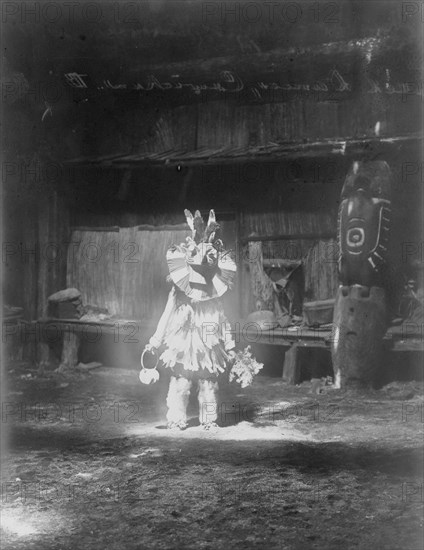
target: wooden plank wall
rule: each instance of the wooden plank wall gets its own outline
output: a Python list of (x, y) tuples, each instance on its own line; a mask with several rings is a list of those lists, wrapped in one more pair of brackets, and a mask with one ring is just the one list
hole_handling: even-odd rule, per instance
[(231, 146), (246, 147), (250, 145), (263, 146), (271, 143), (311, 141), (334, 138), (339, 139), (373, 137), (376, 123), (380, 122), (381, 134), (395, 136), (416, 130), (416, 111), (411, 106), (411, 102), (416, 102), (416, 97), (408, 97), (408, 102), (401, 94), (386, 95), (382, 93), (369, 93), (349, 100), (341, 101), (316, 101), (313, 97), (309, 99), (296, 99), (289, 102), (246, 105), (241, 105), (233, 101), (216, 101), (182, 106), (161, 112), (152, 129), (152, 137), (141, 141), (135, 148), (138, 152), (189, 151), (206, 148), (222, 148)]
[[(383, 135), (394, 135), (414, 129), (414, 110), (399, 94), (367, 93), (361, 92), (344, 101), (316, 101), (314, 97), (294, 99), (288, 102), (244, 105), (233, 101), (218, 101), (185, 105), (159, 111), (156, 117), (149, 118), (153, 122), (151, 136), (131, 145), (132, 152), (182, 152), (200, 149), (258, 146), (272, 143), (313, 141), (324, 139), (374, 136), (375, 124), (379, 121)], [(239, 237), (245, 237), (253, 233), (264, 235), (313, 233), (318, 234), (336, 232), (336, 214), (335, 201), (340, 191), (349, 161), (341, 156), (320, 160), (321, 165), (337, 163), (342, 167), (341, 173), (328, 184), (325, 180), (332, 170), (322, 170), (317, 179), (301, 158), (296, 161), (302, 175), (296, 183), (293, 177), (276, 176), (263, 169), (263, 164), (252, 161), (252, 171), (264, 175), (256, 179), (249, 171), (234, 169), (236, 181), (233, 187), (229, 167), (224, 178), (216, 170), (220, 186), (227, 195), (227, 204), (211, 204), (216, 208), (226, 208), (238, 190), (237, 206), (243, 214), (243, 221), (239, 228)], [(304, 258), (305, 264), (305, 300), (320, 300), (333, 297), (337, 287), (337, 245), (333, 239), (264, 242), (264, 256), (294, 259)], [(115, 289), (108, 298), (105, 290), (104, 297), (93, 288), (86, 296), (87, 300), (97, 300), (102, 307), (106, 298), (110, 311), (139, 318), (148, 315), (149, 308), (138, 298), (129, 304), (117, 288), (119, 284), (115, 274), (104, 287)], [(170, 220), (182, 214), (175, 211), (181, 208), (166, 195), (176, 186), (167, 172), (157, 173), (157, 194), (161, 213), (155, 212), (149, 224), (171, 223), (160, 217), (167, 211)], [(203, 174), (209, 178), (193, 178), (198, 194), (212, 197), (215, 171), (213, 167)], [(253, 307), (249, 285), (243, 277), (243, 288), (239, 293), (242, 313), (248, 313)], [(86, 225), (107, 225), (102, 214), (88, 213)], [(122, 226), (123, 213), (109, 213), (110, 224)], [(138, 215), (128, 213), (128, 225), (140, 223)], [(168, 242), (165, 237), (158, 259), (161, 264)], [(140, 178), (140, 193), (150, 193), (145, 182)], [(121, 228), (118, 240), (130, 238)], [(83, 281), (82, 276), (72, 272), (76, 282)], [(150, 293), (151, 289), (147, 283), (142, 292)], [(99, 280), (105, 277), (104, 270), (99, 270)], [(242, 271), (248, 273), (248, 265), (244, 265)], [(128, 288), (129, 297), (136, 292)], [(263, 198), (264, 194), (269, 197), (268, 203)], [(125, 113), (134, 119), (134, 113)], [(85, 265), (83, 258), (77, 258)]]
[(69, 210), (63, 197), (55, 191), (50, 190), (43, 194), (43, 199), (34, 201), (26, 216), (22, 218), (22, 241), (21, 245), (26, 252), (21, 254), (22, 268), (22, 303), (25, 318), (29, 320), (45, 317), (47, 313), (47, 299), (50, 294), (65, 288), (67, 259), (66, 254), (66, 245), (69, 241), (70, 228), (69, 223)]
[[(149, 150), (165, 150), (173, 144), (175, 150), (213, 149), (232, 146), (237, 147), (259, 146), (277, 142), (297, 142), (345, 137), (373, 136), (375, 124), (379, 120), (385, 132), (402, 132), (411, 127), (410, 110), (396, 97), (379, 94), (369, 94), (367, 102), (363, 97), (344, 101), (315, 101), (314, 98), (293, 100), (289, 102), (251, 105), (241, 105), (231, 101), (218, 101), (184, 106), (162, 114), (153, 140), (149, 145)], [(293, 180), (277, 179), (271, 171), (268, 178), (252, 183), (252, 176), (248, 171), (244, 174), (249, 181), (238, 181), (243, 204), (240, 205), (243, 221), (239, 228), (240, 236), (245, 237), (253, 233), (257, 235), (278, 235), (336, 233), (336, 211), (326, 195), (328, 187), (323, 190), (324, 179), (332, 170), (322, 170), (318, 180), (312, 182), (312, 171), (303, 169), (303, 160), (298, 160), (304, 181), (296, 182), (296, 193), (292, 192)], [(270, 258), (303, 259), (305, 275), (305, 301), (322, 300), (334, 297), (338, 285), (337, 270), (337, 242), (333, 239), (264, 242), (264, 256)], [(248, 254), (242, 250), (242, 289), (239, 293), (241, 314), (245, 315), (254, 308), (254, 299), (251, 294)], [(334, 188), (333, 197), (338, 195), (343, 182), (342, 177), (332, 182)], [(267, 174), (259, 162), (252, 161), (256, 168), (258, 173)], [(191, 130), (183, 137), (182, 127), (186, 127), (198, 129), (195, 135)], [(261, 197), (267, 193), (274, 206), (269, 207)], [(254, 198), (259, 200), (255, 208), (251, 203)], [(314, 183), (308, 191), (303, 184)], [(396, 102), (396, 109), (387, 109)], [(325, 167), (325, 159), (320, 162)], [(243, 197), (245, 187), (247, 196)]]
[(138, 231), (136, 227), (122, 228), (117, 232), (100, 232), (88, 230), (82, 231), (73, 231), (70, 245), (68, 253), (67, 285), (78, 288), (81, 292), (84, 305), (91, 305), (108, 309), (110, 314), (123, 318), (130, 318), (154, 323), (158, 320), (163, 310), (170, 287), (166, 280), (168, 272), (165, 256), (168, 248), (173, 244), (182, 242), (190, 232), (186, 230), (172, 230)]
[[(73, 230), (68, 251), (67, 287), (75, 287), (81, 291), (84, 305), (91, 305), (108, 309), (109, 313), (121, 318), (131, 318), (156, 323), (162, 313), (170, 287), (166, 280), (168, 273), (166, 258), (166, 251), (171, 245), (181, 243), (191, 232), (187, 229), (162, 229), (157, 225), (154, 231), (145, 230), (139, 231), (137, 227), (120, 228), (119, 232), (87, 230)], [(235, 249), (234, 234), (234, 221), (221, 222), (224, 241), (229, 250)], [(230, 319), (237, 319), (237, 293), (229, 292), (224, 298), (224, 306)], [(233, 240), (226, 236), (233, 234)]]

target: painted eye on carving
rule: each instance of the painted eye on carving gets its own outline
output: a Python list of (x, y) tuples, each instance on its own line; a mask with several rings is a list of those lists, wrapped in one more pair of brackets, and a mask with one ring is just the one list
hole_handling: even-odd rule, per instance
[(346, 238), (348, 246), (355, 248), (362, 246), (365, 240), (365, 234), (363, 229), (361, 228), (353, 228), (348, 230)]

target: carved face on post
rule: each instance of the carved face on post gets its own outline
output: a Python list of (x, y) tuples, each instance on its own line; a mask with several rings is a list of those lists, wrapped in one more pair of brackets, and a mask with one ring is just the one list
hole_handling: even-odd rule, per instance
[(355, 162), (345, 181), (342, 191), (339, 213), (339, 245), (340, 249), (339, 268), (340, 282), (344, 285), (382, 286), (382, 269), (387, 260), (388, 244), (391, 219), (390, 197), (391, 183), (391, 170), (385, 161), (374, 161), (366, 163)]

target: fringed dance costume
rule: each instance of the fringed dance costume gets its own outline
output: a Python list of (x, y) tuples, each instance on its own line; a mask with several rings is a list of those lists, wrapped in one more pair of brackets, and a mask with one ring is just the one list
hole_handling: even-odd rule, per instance
[(155, 333), (149, 341), (150, 349), (165, 346), (160, 358), (166, 368), (170, 368), (172, 372), (167, 400), (168, 411), (167, 416), (168, 426), (184, 429), (187, 424), (186, 410), (193, 381), (198, 383), (199, 416), (201, 424), (207, 428), (214, 424), (217, 418), (217, 409), (218, 375), (226, 370), (229, 359), (228, 353), (236, 346), (231, 335), (231, 328), (225, 316), (220, 297), (231, 287), (236, 271), (236, 265), (224, 249), (221, 241), (216, 239), (216, 233), (219, 228), (212, 209), (210, 213), (209, 220), (205, 230), (200, 213), (196, 211), (194, 218), (190, 212), (185, 210), (187, 221), (192, 231), (192, 238), (187, 238), (187, 242), (171, 248), (167, 253), (167, 260), (173, 287), (169, 294), (167, 303)]

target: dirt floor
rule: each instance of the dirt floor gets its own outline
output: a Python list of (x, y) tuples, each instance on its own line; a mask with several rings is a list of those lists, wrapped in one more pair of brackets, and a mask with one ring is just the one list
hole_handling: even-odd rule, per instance
[(8, 399), (3, 403), (2, 424), (9, 438), (2, 470), (2, 549), (281, 549), (332, 549), (415, 550), (423, 547), (423, 472), (422, 467), (423, 395), (421, 382), (395, 383), (361, 395), (329, 388), (324, 394), (311, 393), (311, 382), (296, 387), (284, 385), (279, 378), (258, 376), (253, 386), (242, 390), (237, 384), (223, 386), (218, 433), (203, 432), (196, 420), (196, 396), (191, 401), (192, 424), (186, 431), (177, 433), (164, 429), (166, 376), (155, 386), (142, 386), (138, 380), (138, 371), (104, 368), (69, 375), (47, 374), (41, 377), (25, 363), (9, 364)]

